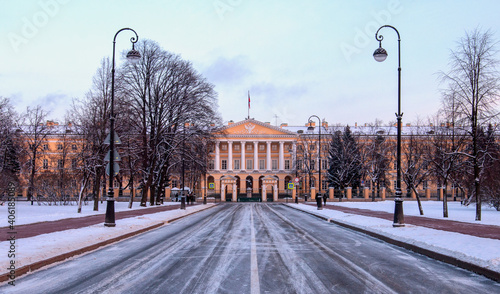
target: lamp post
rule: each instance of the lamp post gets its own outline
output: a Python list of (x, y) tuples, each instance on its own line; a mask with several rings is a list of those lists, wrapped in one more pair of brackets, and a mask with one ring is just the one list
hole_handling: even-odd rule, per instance
[(379, 62), (383, 62), (387, 57), (387, 52), (381, 45), (384, 36), (378, 34), (380, 30), (385, 27), (391, 28), (397, 33), (398, 39), (398, 112), (396, 113), (397, 121), (397, 174), (396, 191), (395, 206), (393, 227), (401, 227), (405, 226), (404, 221), (403, 204), (401, 186), (401, 124), (403, 113), (401, 113), (401, 65), (400, 42), (401, 41), (399, 33), (395, 27), (388, 25), (384, 25), (379, 28), (375, 34), (376, 41), (379, 41), (379, 48), (377, 48), (373, 54), (375, 60)]
[[(313, 130), (315, 129), (311, 125), (312, 122), (311, 119), (313, 117), (317, 118), (319, 123), (318, 127), (319, 129), (319, 139), (318, 158), (318, 168), (319, 188), (319, 194), (321, 197), (321, 190), (322, 186), (321, 177), (321, 120), (318, 116), (314, 115), (311, 115), (308, 120), (309, 124), (308, 130), (314, 131)], [(318, 210), (322, 210), (322, 201), (319, 197), (315, 197), (316, 199)]]
[(115, 168), (114, 170), (115, 152), (114, 150), (115, 146), (115, 140), (120, 140), (117, 138), (115, 138), (114, 121), (114, 87), (115, 65), (115, 50), (116, 38), (119, 33), (123, 31), (128, 30), (132, 31), (136, 35), (130, 39), (132, 46), (132, 50), (129, 51), (126, 56), (128, 60), (135, 61), (139, 60), (141, 56), (139, 52), (135, 50), (134, 45), (138, 40), (138, 36), (136, 32), (132, 29), (128, 28), (121, 28), (115, 35), (113, 41), (112, 68), (111, 94), (110, 117), (109, 152), (109, 185), (108, 196), (106, 200), (107, 202), (105, 218), (105, 222), (104, 225), (108, 227), (115, 227), (114, 192), (113, 185), (114, 187)]

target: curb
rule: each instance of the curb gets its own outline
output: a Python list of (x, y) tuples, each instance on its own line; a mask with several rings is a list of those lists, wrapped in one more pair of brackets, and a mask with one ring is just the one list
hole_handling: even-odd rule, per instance
[(500, 282), (500, 273), (454, 257), (444, 254), (435, 252), (416, 245), (397, 240), (381, 234), (363, 229), (359, 227), (334, 220), (319, 214), (294, 207), (290, 205), (285, 205), (291, 208), (311, 215), (337, 225), (368, 235), (386, 242), (412, 251), (429, 257), (455, 266), (471, 271), (484, 276), (497, 282)]
[[(22, 275), (39, 269), (57, 262), (60, 262), (72, 257), (95, 250), (101, 247), (109, 245), (133, 236), (138, 235), (143, 233), (160, 227), (166, 224), (171, 223), (178, 220), (190, 215), (207, 210), (216, 206), (214, 205), (189, 213), (185, 215), (173, 218), (160, 223), (131, 232), (91, 245), (78, 249), (59, 255), (24, 266), (15, 270), (15, 275), (16, 279)], [(10, 273), (2, 273), (0, 276), (0, 283), (2, 283), (11, 280), (9, 279)]]

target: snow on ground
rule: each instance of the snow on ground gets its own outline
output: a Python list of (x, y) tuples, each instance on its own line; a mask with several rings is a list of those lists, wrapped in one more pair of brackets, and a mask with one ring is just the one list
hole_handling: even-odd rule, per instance
[[(475, 221), (476, 207), (474, 203), (468, 206), (461, 205), (460, 201), (448, 201), (448, 218), (443, 218), (443, 203), (440, 201), (421, 201), (424, 213), (423, 217), (431, 218), (444, 219), (481, 224), (495, 225), (500, 226), (500, 211), (486, 205), (482, 205), (481, 221)], [(354, 208), (367, 209), (378, 211), (382, 211), (394, 213), (394, 200), (385, 200), (387, 201), (370, 202), (341, 202), (327, 203), (327, 206), (331, 204), (341, 206)], [(416, 201), (405, 201), (403, 203), (403, 209), (405, 215), (419, 216), (418, 205)]]
[[(15, 225), (21, 225), (46, 221), (53, 221), (68, 218), (74, 218), (83, 217), (91, 215), (105, 214), (107, 201), (99, 202), (99, 211), (93, 211), (93, 203), (89, 203), (88, 205), (82, 205), (82, 213), (77, 213), (78, 206), (74, 205), (39, 205), (35, 202), (31, 206), (31, 202), (23, 201), (17, 201), (15, 206), (16, 210), (15, 217), (16, 215)], [(128, 211), (128, 202), (119, 202), (115, 201), (115, 212), (124, 211)], [(144, 209), (148, 207), (141, 207), (138, 202), (134, 202), (132, 208), (133, 209)], [(5, 220), (0, 219), (0, 227), (4, 227), (8, 226), (6, 218)], [(0, 211), (7, 213), (7, 202), (2, 206), (0, 206)], [(179, 204), (179, 202), (165, 202), (164, 205), (172, 205)]]
[[(321, 215), (336, 221), (344, 223), (386, 236), (390, 238), (408, 243), (459, 259), (500, 273), (500, 240), (471, 236), (452, 232), (448, 232), (406, 224), (405, 227), (393, 228), (393, 222), (379, 218), (363, 216), (327, 209), (329, 205), (338, 205), (359, 208), (392, 212), (394, 211), (394, 201), (374, 202), (355, 202), (329, 203), (325, 209), (318, 211), (315, 206), (300, 204), (287, 204), (290, 206)], [(469, 220), (472, 214), (472, 223), (475, 216), (467, 209), (462, 209), (459, 202), (457, 207), (454, 202), (449, 208), (451, 214), (453, 214), (459, 219)], [(428, 216), (437, 215), (438, 211), (437, 206), (441, 205), (442, 209), (442, 202), (435, 202), (424, 204), (424, 212), (429, 211)], [(493, 223), (495, 219), (498, 226), (500, 219), (500, 212), (485, 209), (483, 217), (486, 215)], [(406, 201), (405, 214), (418, 215), (418, 207), (413, 212)], [(442, 218), (442, 210), (441, 215), (435, 218)], [(470, 209), (474, 210), (476, 208), (471, 206)]]
[[(208, 204), (206, 205), (186, 206), (186, 210), (179, 209), (123, 219), (116, 220), (116, 227), (105, 227), (103, 223), (83, 228), (51, 233), (28, 238), (16, 239), (16, 253), (15, 262), (17, 268), (66, 253), (95, 244), (135, 231), (145, 228), (210, 207), (215, 204)], [(29, 223), (50, 220), (78, 217), (76, 210), (76, 206), (34, 206), (28, 205), (28, 202), (16, 202), (16, 225), (23, 223), (28, 223), (23, 218), (29, 218)], [(0, 243), (0, 265), (7, 265), (10, 261), (7, 254), (10, 243), (5, 241)], [(127, 210), (128, 203), (117, 202), (115, 206), (115, 211)], [(87, 215), (93, 214), (91, 205), (83, 208)], [(105, 201), (97, 214), (105, 214)], [(138, 203), (134, 203), (133, 209), (144, 209), (144, 207), (140, 207)], [(4, 207), (1, 206), (2, 216), (7, 216), (4, 212)], [(6, 270), (3, 267), (2, 273)], [(5, 222), (7, 222), (7, 217), (5, 217)], [(170, 201), (167, 205), (171, 205)]]

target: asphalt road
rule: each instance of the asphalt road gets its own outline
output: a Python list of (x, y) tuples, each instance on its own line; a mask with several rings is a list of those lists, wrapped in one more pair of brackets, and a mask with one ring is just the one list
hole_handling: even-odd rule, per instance
[(324, 221), (279, 204), (246, 203), (242, 204), (225, 204), (185, 218), (155, 230), (20, 278), (16, 282), (16, 287), (6, 285), (0, 288), (1, 293), (222, 293), (500, 293), (500, 284), (476, 274), (445, 264)]

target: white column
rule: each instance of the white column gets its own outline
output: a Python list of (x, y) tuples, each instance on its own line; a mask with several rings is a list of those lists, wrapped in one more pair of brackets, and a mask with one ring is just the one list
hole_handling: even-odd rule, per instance
[(280, 144), (279, 149), (279, 169), (280, 171), (284, 171), (285, 167), (284, 166), (284, 143), (285, 142), (281, 141), (278, 143)]
[(228, 141), (228, 171), (232, 171), (233, 169), (233, 161), (232, 150), (232, 146), (233, 142), (232, 141)]
[(254, 146), (254, 170), (258, 170), (259, 169), (258, 160), (258, 141), (255, 141), (253, 142)]
[(293, 142), (293, 161), (292, 163), (295, 168), (299, 168), (296, 166), (297, 162), (297, 153), (296, 142)]
[(272, 170), (271, 163), (271, 141), (267, 141), (266, 144), (267, 144), (266, 153), (266, 158), (267, 164), (266, 162), (267, 169), (268, 171)]
[(216, 171), (220, 170), (220, 152), (219, 141), (216, 141), (215, 144), (215, 163), (214, 167)]
[(240, 164), (241, 170), (246, 170), (246, 165), (245, 150), (246, 145), (244, 141), (242, 141), (240, 142), (241, 154), (241, 162)]

